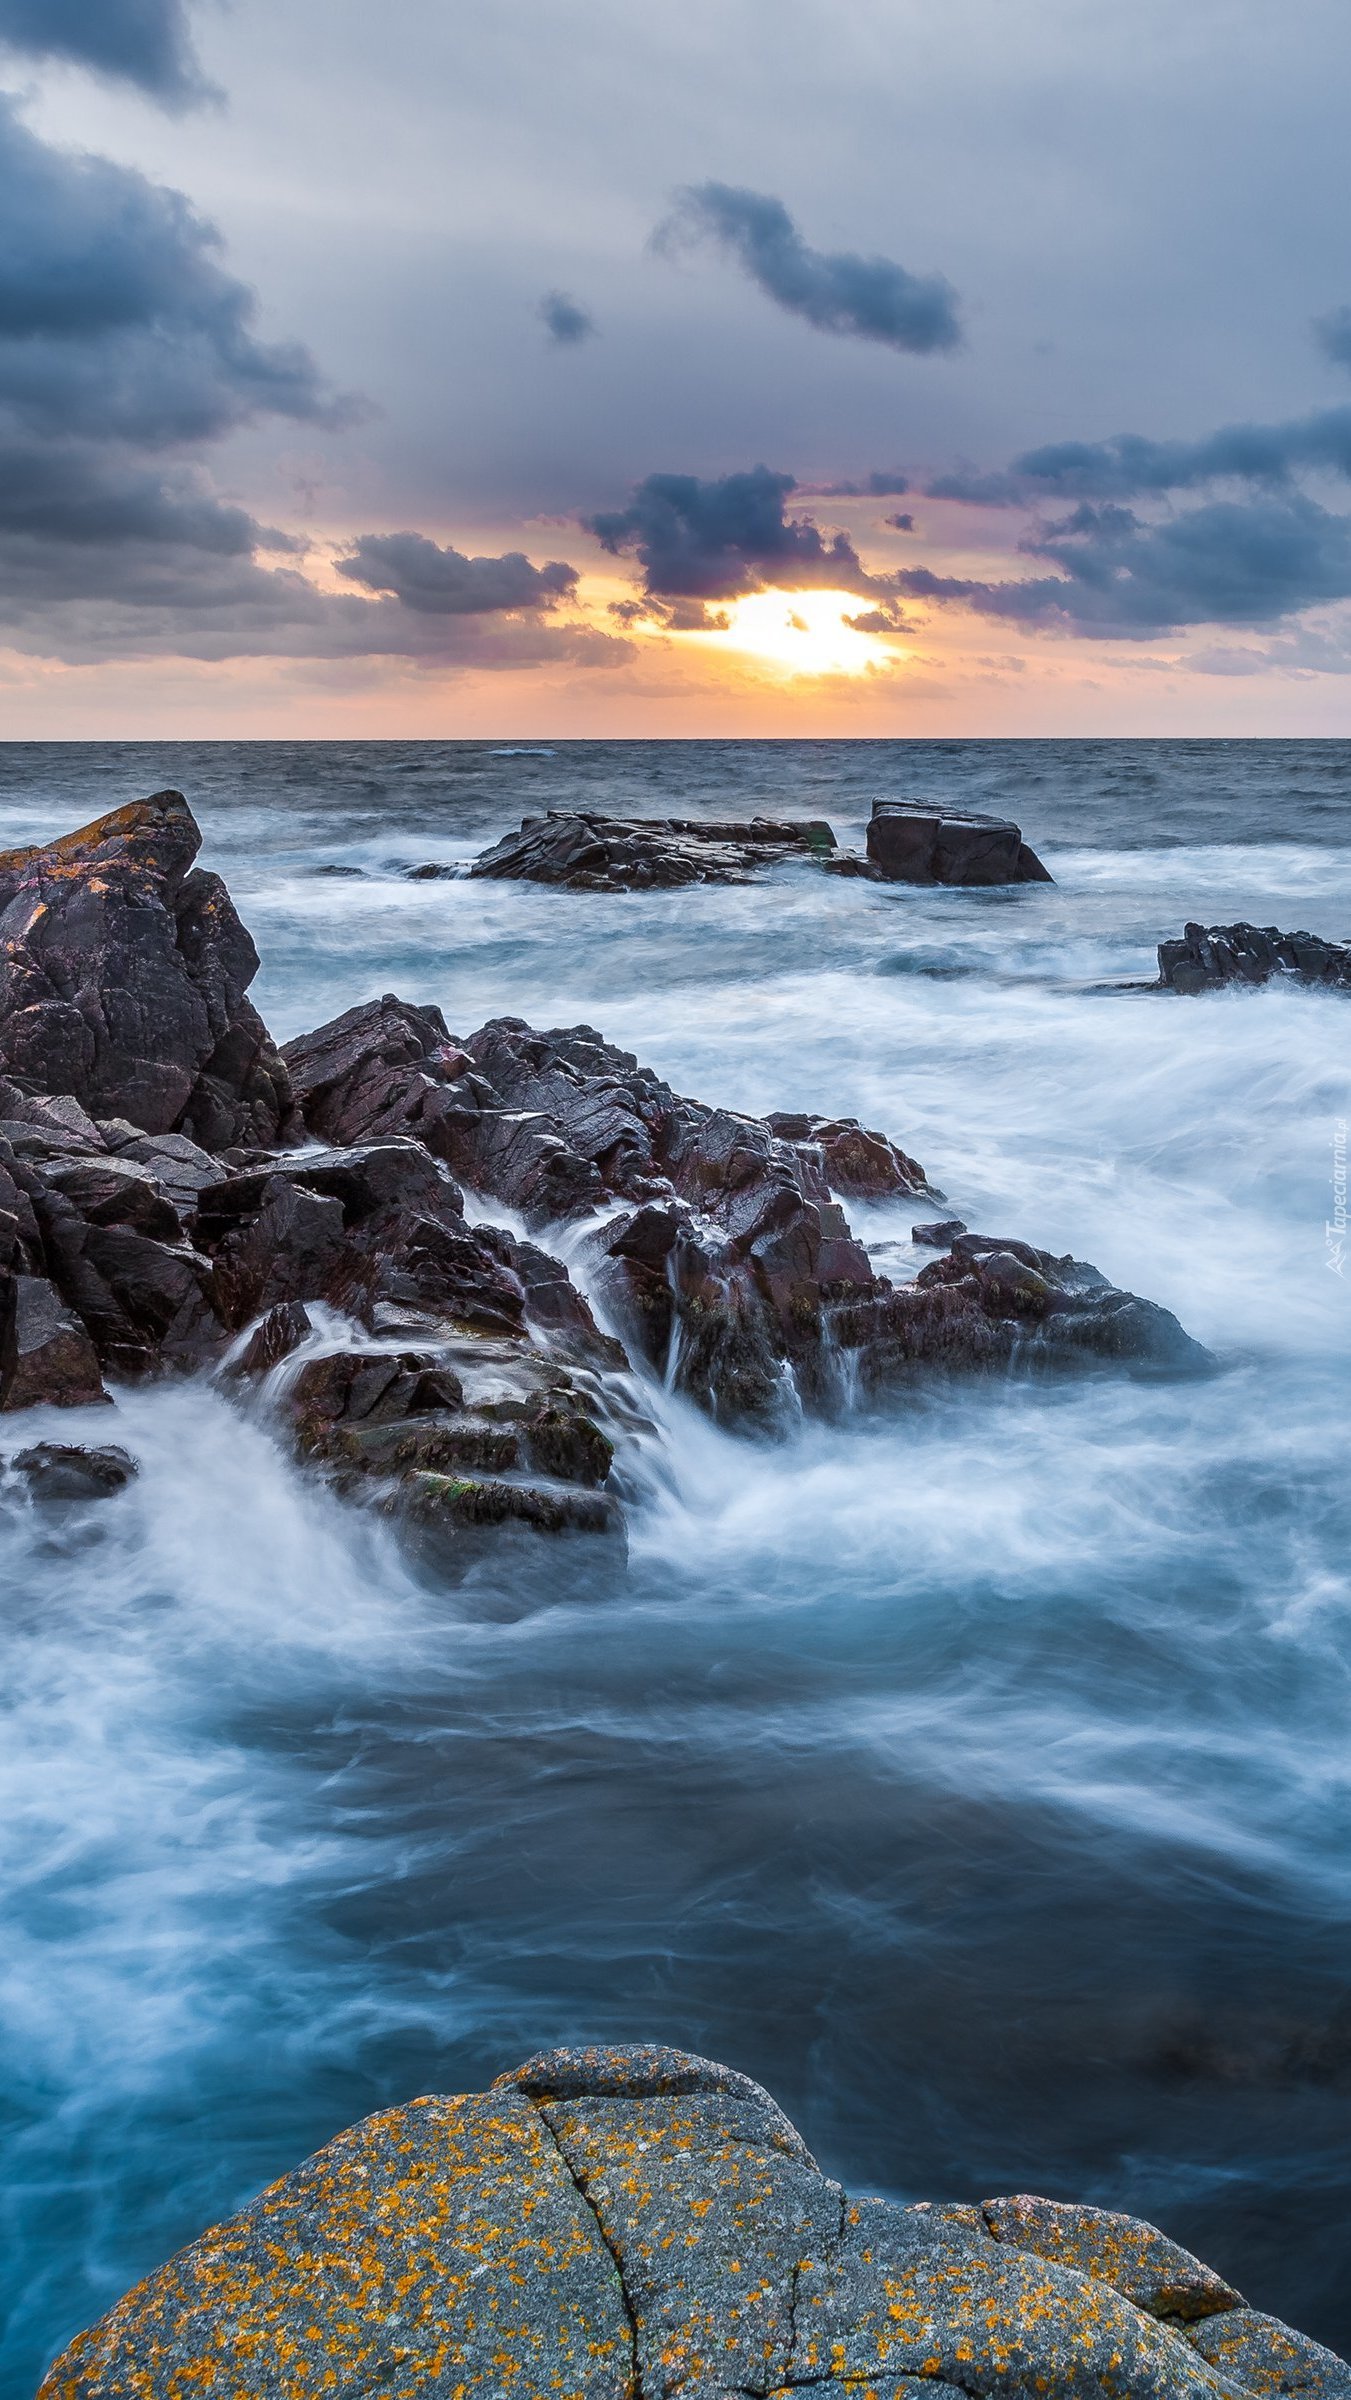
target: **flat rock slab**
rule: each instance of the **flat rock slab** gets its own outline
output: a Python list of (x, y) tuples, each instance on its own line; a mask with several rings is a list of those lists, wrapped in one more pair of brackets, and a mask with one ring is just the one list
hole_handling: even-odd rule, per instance
[(710, 882), (740, 882), (777, 859), (797, 855), (826, 857), (837, 847), (830, 827), (820, 820), (720, 822), (653, 818), (624, 819), (579, 812), (554, 811), (525, 819), (519, 830), (480, 855), (469, 872), (473, 878), (525, 880), (576, 890), (632, 890), (679, 887)]
[(867, 860), (883, 879), (921, 885), (989, 886), (1054, 880), (1023, 837), (1020, 828), (1010, 820), (918, 802), (882, 801), (875, 803), (867, 832)]
[(1351, 2369), (1317, 2344), (1247, 2306), (1222, 2279), (1142, 2220), (1030, 2197), (904, 2208), (849, 2196), (820, 2171), (770, 2096), (738, 2072), (660, 2045), (544, 2052), (482, 2096), (420, 2099), (360, 2123), (140, 2284), (53, 2365), (38, 2400), (534, 2400), (782, 2400), (813, 2390), (870, 2400), (1241, 2400), (1247, 2392), (1351, 2400)]

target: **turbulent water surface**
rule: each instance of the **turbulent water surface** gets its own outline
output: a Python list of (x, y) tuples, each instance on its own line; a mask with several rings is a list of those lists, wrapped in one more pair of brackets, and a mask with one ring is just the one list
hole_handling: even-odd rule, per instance
[[(357, 2115), (423, 2089), (472, 2089), (535, 2047), (575, 2038), (667, 2038), (732, 2061), (771, 2085), (830, 2171), (898, 2197), (1041, 2189), (1155, 2217), (1271, 2308), (1345, 2348), (1351, 2336), (1351, 1764), (1347, 1292), (1325, 1234), (1351, 1045), (1351, 1000), (1286, 988), (1182, 1001), (1094, 987), (1152, 971), (1154, 943), (1193, 916), (1351, 935), (1351, 744), (29, 745), (0, 750), (0, 843), (34, 840), (167, 783), (186, 789), (264, 959), (255, 995), (279, 1038), (383, 989), (442, 1005), (453, 1031), (506, 1011), (545, 1025), (587, 1021), (704, 1100), (858, 1114), (915, 1153), (971, 1226), (1075, 1253), (1175, 1310), (1225, 1367), (1203, 1383), (981, 1384), (766, 1448), (724, 1436), (656, 1393), (665, 1441), (623, 1563), (599, 1543), (503, 1544), (450, 1584), (402, 1553), (385, 1523), (335, 1501), (206, 1383), (142, 1391), (60, 1430), (124, 1439), (143, 1467), (125, 1496), (57, 1522), (0, 1499), (3, 1644), (4, 2392), (26, 2395), (51, 2352), (151, 2265)], [(753, 887), (613, 897), (406, 877), (410, 865), (461, 860), (532, 809), (574, 801), (639, 811), (820, 813), (856, 839), (873, 794), (936, 793), (1017, 813), (1057, 882), (986, 894), (877, 888), (789, 864)], [(913, 1212), (853, 1211), (869, 1242), (904, 1242)], [(0, 1456), (57, 1422), (4, 1420)]]

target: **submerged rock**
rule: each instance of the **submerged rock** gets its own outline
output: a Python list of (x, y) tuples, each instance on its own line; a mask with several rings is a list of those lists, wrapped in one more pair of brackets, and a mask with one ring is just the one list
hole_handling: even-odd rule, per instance
[(135, 1459), (123, 1448), (111, 1445), (96, 1447), (42, 1443), (16, 1454), (11, 1463), (14, 1471), (25, 1478), (35, 1498), (45, 1502), (80, 1501), (108, 1497), (125, 1488), (139, 1471)]
[(1237, 984), (1262, 985), (1276, 977), (1341, 989), (1351, 989), (1351, 946), (1339, 945), (1302, 931), (1284, 934), (1274, 927), (1258, 928), (1245, 923), (1209, 928), (1188, 922), (1181, 939), (1163, 942), (1158, 949), (1160, 987), (1188, 995)]
[(867, 858), (882, 879), (921, 885), (985, 886), (1054, 881), (1012, 820), (920, 802), (876, 801), (867, 831)]
[(525, 880), (580, 890), (623, 890), (677, 887), (706, 882), (741, 882), (776, 859), (796, 855), (825, 858), (837, 847), (830, 827), (820, 820), (731, 822), (651, 818), (622, 819), (580, 812), (554, 811), (524, 819), (520, 829), (480, 855), (469, 871), (473, 878)]
[(168, 791), (123, 808), (49, 844), (0, 854), (0, 1068), (26, 1092), (73, 1096), (92, 1117), (121, 1117), (148, 1134), (182, 1131), (211, 1151), (238, 1141), (272, 1143), (286, 1138), (291, 1120), (290, 1093), (278, 1054), (246, 994), (259, 960), (220, 879), (193, 867), (201, 836), (183, 795)]
[(784, 2400), (804, 2389), (875, 2400), (1240, 2400), (1243, 2393), (1298, 2392), (1309, 2400), (1349, 2400), (1351, 2368), (1317, 2343), (1246, 2305), (1230, 2285), (1155, 2228), (1124, 2214), (1027, 2197), (910, 2208), (848, 2194), (822, 2172), (781, 2110), (751, 2079), (684, 2052), (638, 2046), (548, 2052), (506, 2075), (486, 2094), (418, 2099), (363, 2120), (145, 2280), (54, 2363), (38, 2400), (184, 2400), (208, 2389), (278, 2400), (320, 2390), (337, 2400), (416, 2392), (427, 2399), (726, 2400), (734, 2392)]

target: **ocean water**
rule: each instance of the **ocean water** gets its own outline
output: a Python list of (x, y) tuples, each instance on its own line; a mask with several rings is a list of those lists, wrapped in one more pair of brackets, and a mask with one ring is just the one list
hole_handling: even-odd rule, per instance
[[(543, 1025), (587, 1021), (705, 1100), (859, 1114), (914, 1152), (970, 1225), (1075, 1253), (1176, 1311), (1225, 1368), (1197, 1385), (982, 1383), (766, 1447), (726, 1436), (654, 1391), (664, 1441), (623, 1560), (587, 1542), (507, 1545), (442, 1581), (367, 1514), (339, 1504), (205, 1383), (141, 1390), (61, 1431), (124, 1439), (143, 1469), (125, 1496), (59, 1522), (0, 1501), (0, 2034), (5, 2059), (0, 2388), (22, 2400), (57, 2347), (159, 2260), (361, 2113), (420, 2091), (475, 2088), (536, 2047), (570, 2039), (671, 2039), (744, 2067), (776, 2091), (826, 2167), (856, 2188), (912, 2198), (1036, 2190), (1141, 2212), (1202, 2252), (1260, 2305), (1351, 2347), (1351, 1324), (1326, 1237), (1337, 1129), (1351, 1114), (1351, 1002), (1285, 987), (1182, 1002), (1099, 987), (1152, 972), (1154, 944), (1193, 916), (1351, 936), (1351, 743), (530, 744), (11, 746), (0, 748), (0, 845), (39, 838), (168, 783), (186, 790), (263, 957), (255, 997), (280, 1038), (382, 989), (441, 1004), (454, 1030), (507, 1010)], [(751, 888), (616, 897), (406, 878), (409, 865), (462, 860), (531, 810), (568, 802), (678, 814), (813, 813), (857, 839), (872, 797), (904, 792), (1008, 809), (1051, 864), (1056, 884), (987, 894), (883, 889), (785, 865)], [(862, 1210), (854, 1221), (907, 1272), (909, 1211)], [(56, 1422), (0, 1420), (0, 1458)]]

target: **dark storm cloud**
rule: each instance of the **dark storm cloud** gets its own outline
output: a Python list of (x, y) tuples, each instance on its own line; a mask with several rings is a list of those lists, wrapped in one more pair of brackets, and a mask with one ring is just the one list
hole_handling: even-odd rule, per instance
[(993, 506), (1019, 505), (1051, 498), (1120, 501), (1196, 489), (1215, 481), (1236, 480), (1274, 488), (1288, 485), (1297, 471), (1322, 470), (1351, 477), (1351, 407), (1343, 406), (1275, 425), (1237, 424), (1192, 442), (1160, 441), (1134, 435), (1120, 435), (1101, 442), (1062, 441), (1024, 452), (1008, 469), (990, 474), (956, 473), (936, 478), (928, 487), (928, 496)]
[(760, 466), (711, 481), (687, 475), (652, 474), (636, 486), (626, 508), (597, 514), (581, 520), (612, 555), (634, 554), (643, 570), (647, 594), (664, 599), (723, 600), (768, 586), (790, 589), (813, 586), (871, 593), (884, 589), (886, 580), (867, 573), (846, 533), (823, 534), (809, 518), (787, 518), (784, 504), (797, 487), (793, 476)]
[(0, 214), (7, 234), (0, 252), (0, 410), (42, 437), (83, 434), (151, 447), (212, 438), (263, 414), (330, 423), (342, 410), (325, 391), (314, 362), (302, 345), (260, 343), (251, 331), (255, 296), (218, 262), (219, 237), (181, 195), (107, 159), (64, 152), (42, 141), (22, 122), (12, 101), (0, 96)]
[(514, 611), (546, 611), (576, 591), (577, 571), (565, 562), (551, 561), (538, 568), (522, 553), (470, 557), (412, 531), (386, 535), (364, 535), (355, 539), (351, 552), (335, 561), (339, 573), (373, 591), (394, 595), (406, 608), (429, 615), (458, 616)]
[(1317, 340), (1327, 357), (1340, 366), (1351, 367), (1351, 305), (1344, 305), (1315, 320), (1313, 329)]
[(541, 298), (537, 311), (554, 345), (564, 347), (576, 346), (598, 333), (598, 327), (590, 314), (566, 293), (553, 289)]
[(804, 242), (784, 204), (773, 196), (716, 182), (683, 189), (671, 216), (655, 231), (654, 246), (666, 252), (708, 241), (728, 253), (770, 299), (821, 330), (880, 343), (906, 352), (927, 353), (954, 349), (962, 339), (955, 290), (942, 276), (918, 276), (887, 258), (815, 251)]
[(1267, 625), (1311, 607), (1351, 598), (1351, 522), (1298, 493), (1266, 493), (1248, 500), (1210, 502), (1160, 522), (1146, 522), (1121, 504), (1082, 503), (1065, 520), (1044, 527), (1020, 546), (1025, 553), (1054, 565), (1056, 574), (995, 583), (943, 576), (923, 568), (898, 571), (894, 588), (913, 599), (964, 603), (978, 613), (1014, 622), (1113, 638), (1144, 638), (1200, 624)]
[(206, 89), (193, 52), (183, 0), (0, 0), (0, 45), (27, 56), (76, 62), (102, 75), (131, 81), (159, 100), (175, 107), (204, 96)]

